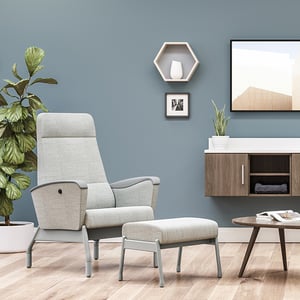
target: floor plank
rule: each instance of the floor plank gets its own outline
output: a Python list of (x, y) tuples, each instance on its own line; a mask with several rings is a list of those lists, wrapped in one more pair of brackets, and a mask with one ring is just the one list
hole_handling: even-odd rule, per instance
[(176, 272), (177, 249), (166, 249), (162, 251), (162, 257), (165, 281), (165, 288), (159, 288), (158, 269), (152, 267), (152, 254), (140, 251), (127, 250), (125, 258), (124, 280), (119, 283), (118, 278), (120, 251), (120, 243), (100, 243), (100, 260), (92, 262), (93, 274), (91, 278), (85, 278), (84, 261), (84, 250), (82, 244), (70, 243), (36, 243), (33, 252), (33, 265), (30, 270), (25, 267), (25, 253), (0, 254), (0, 289), (1, 299), (12, 300), (76, 299), (84, 300), (93, 299), (100, 300), (104, 299), (115, 300), (123, 299), (130, 300), (174, 299), (191, 300), (221, 300), (257, 299), (292, 300), (299, 299), (300, 261), (300, 243), (290, 243), (286, 245), (287, 251), (288, 271), (283, 270), (281, 251), (279, 243), (259, 243), (255, 244), (243, 277), (238, 279), (238, 274), (247, 245), (242, 243), (220, 243), (220, 250), (223, 275), (221, 279), (217, 278), (217, 269), (214, 248), (209, 245), (200, 245), (183, 248), (182, 267), (180, 274)]

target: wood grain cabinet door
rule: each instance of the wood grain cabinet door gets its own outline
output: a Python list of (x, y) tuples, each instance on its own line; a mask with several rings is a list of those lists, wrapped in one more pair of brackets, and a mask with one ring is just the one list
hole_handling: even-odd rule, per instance
[(292, 154), (292, 160), (291, 164), (292, 168), (290, 176), (291, 176), (291, 182), (292, 192), (292, 196), (300, 196), (300, 154)]
[(233, 154), (205, 153), (205, 196), (249, 196), (249, 177), (248, 158), (248, 154)]

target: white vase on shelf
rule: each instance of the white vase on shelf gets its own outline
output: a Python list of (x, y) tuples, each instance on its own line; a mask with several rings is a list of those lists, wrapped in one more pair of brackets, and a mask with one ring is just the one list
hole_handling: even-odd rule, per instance
[(179, 61), (172, 60), (171, 63), (170, 71), (170, 75), (171, 79), (181, 79), (183, 76), (183, 72), (182, 63)]

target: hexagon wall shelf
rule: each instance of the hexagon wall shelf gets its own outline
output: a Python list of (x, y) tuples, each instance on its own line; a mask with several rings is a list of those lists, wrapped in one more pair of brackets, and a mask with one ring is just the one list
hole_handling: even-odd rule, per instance
[[(154, 63), (164, 81), (169, 82), (186, 82), (190, 80), (197, 67), (200, 64), (192, 49), (187, 42), (165, 42), (162, 46), (160, 50), (154, 60)], [(183, 75), (181, 79), (172, 79), (170, 75), (170, 69), (172, 60), (180, 61), (182, 63), (183, 71)]]

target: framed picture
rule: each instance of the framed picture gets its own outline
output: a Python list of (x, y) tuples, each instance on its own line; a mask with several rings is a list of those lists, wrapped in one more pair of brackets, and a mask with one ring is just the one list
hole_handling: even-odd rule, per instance
[(230, 40), (231, 66), (231, 111), (300, 111), (300, 89), (299, 85), (300, 71), (300, 40)]
[(165, 96), (165, 116), (168, 118), (189, 118), (189, 93), (166, 93)]

